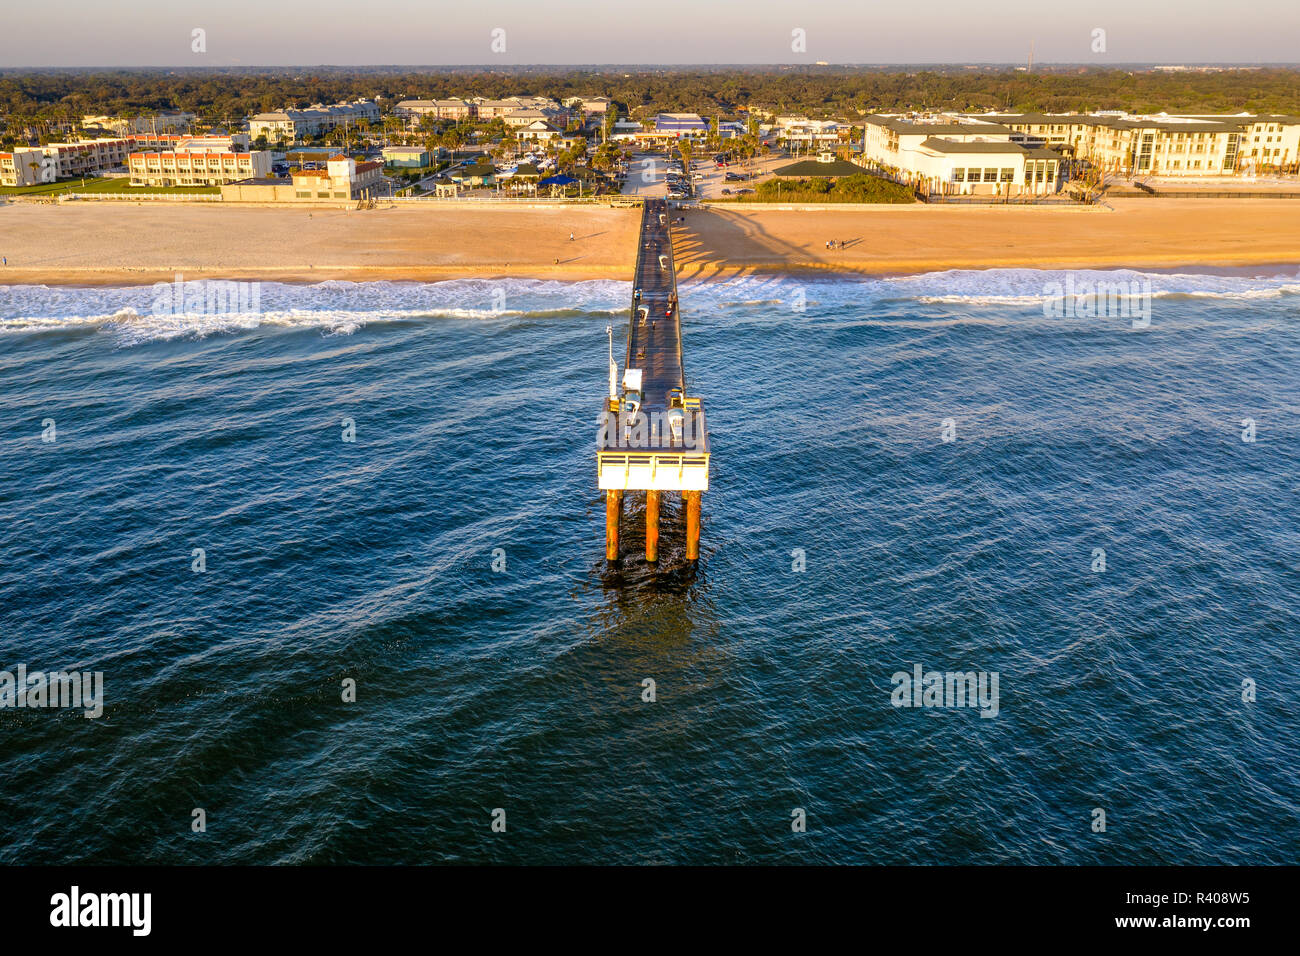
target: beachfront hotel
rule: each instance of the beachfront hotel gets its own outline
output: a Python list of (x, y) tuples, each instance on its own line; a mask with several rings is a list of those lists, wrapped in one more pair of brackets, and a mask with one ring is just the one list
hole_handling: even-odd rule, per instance
[(952, 115), (940, 116), (877, 115), (866, 117), (862, 159), (864, 165), (876, 168), (928, 193), (943, 195), (1046, 196), (1059, 191), (1063, 173), (1061, 152), (1014, 141), (1010, 128), (989, 121)]
[[(1213, 178), (1296, 173), (1300, 155), (1300, 117), (1276, 115), (1136, 115), (1114, 111), (1089, 114), (894, 114), (868, 117), (865, 125), (863, 159), (932, 192), (956, 194), (983, 193), (1011, 194), (1055, 192), (1062, 162), (1079, 159), (1112, 175)], [(976, 163), (978, 155), (1005, 160), (994, 174), (995, 162)]]
[(80, 176), (94, 176), (106, 171), (128, 167), (131, 154), (143, 151), (165, 153), (190, 150), (230, 152), (242, 145), (246, 149), (248, 145), (247, 135), (239, 134), (232, 136), (194, 136), (143, 133), (117, 138), (104, 138), (63, 143), (51, 143), (44, 146), (19, 148), (10, 153), (0, 154), (0, 186), (32, 186)]
[(171, 151), (161, 152), (132, 152), (129, 157), (130, 185), (158, 187), (213, 186), (253, 178), (264, 178), (270, 175), (271, 159), (268, 151), (237, 152), (229, 148), (223, 149), (217, 144), (201, 144), (181, 146)]
[(1090, 114), (966, 114), (965, 119), (997, 124), (1012, 131), (1014, 141), (1050, 147), (1112, 173), (1126, 176), (1209, 177), (1296, 173), (1300, 156), (1300, 117), (1281, 115), (1217, 115), (1173, 114), (1138, 115), (1119, 112), (1102, 112)]

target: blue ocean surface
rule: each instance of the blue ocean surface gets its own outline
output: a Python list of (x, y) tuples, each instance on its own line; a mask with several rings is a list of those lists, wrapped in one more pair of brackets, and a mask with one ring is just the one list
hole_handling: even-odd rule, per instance
[[(1150, 282), (1150, 325), (1135, 328), (1129, 318), (1044, 314), (1042, 292), (1065, 274), (1001, 269), (875, 280), (755, 278), (694, 282), (681, 287), (688, 386), (708, 408), (713, 458), (698, 568), (684, 564), (680, 502), (666, 496), (659, 570), (638, 557), (645, 502), (629, 494), (621, 568), (604, 563), (604, 504), (595, 482), (596, 419), (607, 384), (605, 325), (624, 336), (630, 287), (622, 282), (472, 281), (261, 286), (257, 313), (154, 315), (154, 289), (0, 287), (0, 670), (103, 672), (103, 713), (25, 706), (0, 691), (0, 863), (551, 863), (1184, 864), (1300, 863), (1300, 278), (1290, 275), (1077, 274), (1074, 279)], [(996, 714), (970, 706), (898, 706), (897, 677), (917, 670), (998, 675)]]

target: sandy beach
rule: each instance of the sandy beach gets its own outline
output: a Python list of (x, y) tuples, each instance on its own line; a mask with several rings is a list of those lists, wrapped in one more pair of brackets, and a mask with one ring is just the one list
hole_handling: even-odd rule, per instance
[[(294, 281), (353, 280), (427, 280), (460, 277), (630, 278), (633, 269), (639, 209), (590, 206), (518, 207), (451, 205), (392, 206), (373, 210), (189, 204), (74, 203), (53, 205), (11, 203), (0, 207), (0, 252), (8, 258), (0, 284), (148, 284), (175, 276)], [(898, 274), (958, 268), (1028, 267), (1055, 268), (1250, 266), (1300, 262), (1300, 202), (1289, 200), (1113, 200), (1111, 208), (909, 206), (785, 208), (712, 207), (688, 211), (675, 237), (680, 277), (730, 275), (748, 271)], [(828, 238), (844, 246), (828, 251)]]

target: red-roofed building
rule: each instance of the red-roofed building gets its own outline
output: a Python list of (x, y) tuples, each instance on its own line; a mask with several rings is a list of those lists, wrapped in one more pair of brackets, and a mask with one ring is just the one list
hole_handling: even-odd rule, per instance
[(214, 186), (251, 178), (262, 178), (270, 175), (271, 167), (270, 152), (258, 151), (240, 153), (228, 150), (182, 149), (168, 152), (132, 152), (128, 158), (131, 186)]
[(293, 173), (294, 195), (296, 200), (351, 200), (374, 197), (379, 194), (383, 181), (383, 163), (372, 161), (359, 162), (341, 155), (337, 155), (328, 159), (325, 170), (310, 170)]

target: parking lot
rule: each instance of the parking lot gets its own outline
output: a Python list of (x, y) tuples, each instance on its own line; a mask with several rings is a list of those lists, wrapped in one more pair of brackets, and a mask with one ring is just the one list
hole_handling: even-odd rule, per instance
[[(731, 163), (726, 169), (717, 167), (715, 160), (717, 153), (696, 147), (689, 178), (692, 199), (726, 199), (740, 194), (740, 190), (754, 188), (756, 183), (770, 177), (772, 170), (792, 161), (784, 151), (744, 162)], [(629, 172), (622, 188), (622, 194), (647, 198), (687, 198), (670, 190), (670, 186), (681, 187), (683, 180), (680, 159), (675, 156), (671, 161), (661, 152), (636, 153), (628, 166)]]

